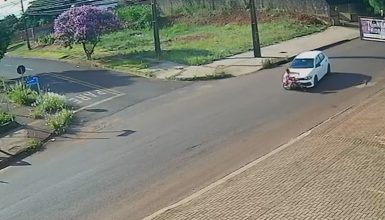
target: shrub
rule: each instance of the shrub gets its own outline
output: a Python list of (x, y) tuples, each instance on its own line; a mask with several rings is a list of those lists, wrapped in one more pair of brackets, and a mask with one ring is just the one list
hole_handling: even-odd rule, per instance
[(66, 103), (66, 99), (65, 96), (57, 94), (57, 93), (48, 92), (38, 97), (38, 98), (36, 101), (36, 105), (44, 110), (45, 112), (50, 113), (55, 113), (67, 107)]
[(10, 114), (7, 112), (1, 111), (0, 109), (0, 126), (4, 125), (14, 120), (14, 116)]
[(32, 113), (32, 117), (35, 119), (41, 119), (45, 118), (46, 113), (43, 108), (37, 106)]
[(276, 67), (283, 64), (284, 63), (290, 62), (290, 58), (288, 57), (284, 57), (286, 58), (271, 58), (263, 59), (262, 62), (262, 68), (265, 69), (275, 68)]
[(67, 129), (70, 123), (73, 118), (74, 114), (72, 111), (65, 109), (64, 109), (51, 116), (48, 119), (47, 124), (53, 129), (56, 134), (60, 134), (65, 132)]
[(152, 17), (152, 13), (151, 6), (149, 5), (136, 5), (134, 6), (130, 6), (122, 7), (117, 10), (117, 14), (119, 19), (127, 24), (130, 28), (135, 29), (140, 29), (151, 28)]
[(275, 64), (274, 59), (263, 59), (262, 61), (262, 65), (263, 69), (267, 69), (275, 67)]
[(0, 91), (3, 92), (7, 91), (8, 86), (7, 85), (6, 80), (4, 78), (0, 77)]
[(37, 43), (40, 45), (47, 46), (51, 45), (55, 43), (55, 38), (53, 34), (51, 34), (44, 36), (40, 37), (37, 39)]
[(46, 93), (43, 93), (45, 94), (39, 96), (35, 103), (36, 108), (35, 109), (33, 113), (34, 118), (44, 118), (45, 113), (52, 114), (56, 113), (68, 107), (66, 103), (66, 99), (65, 96), (50, 92)]
[(20, 83), (16, 83), (16, 85), (11, 88), (7, 95), (10, 100), (15, 103), (22, 105), (30, 106), (31, 104), (35, 103), (38, 96), (38, 93), (25, 86), (24, 84), (19, 82)]
[(35, 151), (42, 147), (43, 143), (39, 140), (36, 138), (31, 138), (28, 142), (30, 152), (31, 151)]
[(179, 7), (175, 10), (175, 14), (179, 14), (190, 17), (194, 17), (198, 16), (203, 17), (209, 17), (216, 12), (216, 11), (209, 8), (205, 7), (202, 5), (195, 4), (193, 5), (183, 5)]

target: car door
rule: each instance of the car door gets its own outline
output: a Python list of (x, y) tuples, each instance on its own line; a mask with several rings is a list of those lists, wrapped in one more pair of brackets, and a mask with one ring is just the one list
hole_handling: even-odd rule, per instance
[(320, 55), (316, 56), (315, 61), (314, 72), (313, 76), (317, 75), (318, 79), (321, 79), (322, 77), (322, 68), (321, 61), (319, 56)]
[(317, 68), (318, 66), (317, 71), (319, 78), (320, 79), (324, 77), (327, 71), (327, 67), (325, 57), (322, 53), (317, 56), (318, 63)]
[(322, 69), (322, 77), (323, 77), (327, 74), (328, 70), (328, 62), (326, 56), (322, 53), (319, 55), (320, 57)]

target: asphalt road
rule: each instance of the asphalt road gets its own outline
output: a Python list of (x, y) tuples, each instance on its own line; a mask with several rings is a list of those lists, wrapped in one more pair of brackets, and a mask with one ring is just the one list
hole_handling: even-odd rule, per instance
[[(269, 152), (336, 113), (376, 92), (384, 86), (385, 66), (384, 58), (385, 44), (357, 40), (325, 50), (332, 60), (333, 73), (322, 80), (318, 88), (307, 92), (283, 91), (281, 84), (281, 77), (284, 67), (276, 68), (237, 78), (186, 85), (174, 84), (169, 91), (137, 103), (128, 107), (120, 104), (129, 101), (127, 89), (132, 85), (109, 86), (108, 88), (124, 95), (100, 104), (92, 108), (108, 111), (116, 105), (120, 110), (91, 122), (84, 128), (48, 144), (46, 150), (27, 158), (0, 172), (0, 219), (138, 219), (182, 198), (247, 163)], [(85, 77), (85, 81), (98, 80)], [(164, 83), (150, 81), (156, 85)], [(46, 64), (40, 62), (41, 69)], [(95, 115), (104, 113), (95, 111)]]
[[(84, 122), (91, 121), (111, 115), (137, 103), (161, 95), (190, 84), (186, 82), (159, 81), (139, 77), (127, 74), (122, 74), (115, 72), (101, 69), (76, 66), (70, 64), (47, 60), (5, 57), (0, 63), (0, 76), (8, 80), (20, 80), (21, 76), (16, 73), (16, 69), (18, 65), (24, 65), (26, 69), (25, 77), (30, 76), (37, 76), (42, 90), (55, 92), (66, 96), (71, 106), (78, 110), (85, 110), (79, 114), (79, 118)], [(108, 108), (102, 109), (97, 106), (103, 103), (108, 103)], [(118, 99), (120, 97), (124, 98)]]

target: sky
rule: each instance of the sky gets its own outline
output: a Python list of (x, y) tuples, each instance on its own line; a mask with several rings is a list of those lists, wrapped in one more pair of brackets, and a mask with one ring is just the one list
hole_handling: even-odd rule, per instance
[[(0, 19), (1, 19), (8, 15), (14, 14), (19, 17), (21, 14), (21, 0), (4, 0), (0, 0)], [(106, 3), (111, 3), (111, 5), (99, 6), (100, 7), (104, 7), (106, 8), (110, 6), (116, 6), (116, 2), (115, 0), (112, 0), (108, 1), (100, 1)], [(24, 9), (26, 10), (28, 6), (33, 0), (22, 0), (23, 1)]]
[[(0, 0), (0, 19), (6, 16), (12, 14), (16, 14), (14, 15), (19, 16), (21, 13), (21, 4), (20, 0)], [(23, 0), (25, 10), (28, 7), (29, 3), (33, 1), (34, 0)]]

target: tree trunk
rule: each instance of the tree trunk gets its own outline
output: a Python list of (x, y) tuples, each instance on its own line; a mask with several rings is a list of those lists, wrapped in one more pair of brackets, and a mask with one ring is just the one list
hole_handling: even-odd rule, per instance
[(87, 59), (88, 60), (92, 60), (92, 54), (94, 53), (94, 49), (96, 46), (97, 42), (93, 42), (91, 46), (91, 48), (87, 48), (87, 46), (85, 42), (83, 42), (82, 45), (83, 45), (83, 49), (86, 55)]

